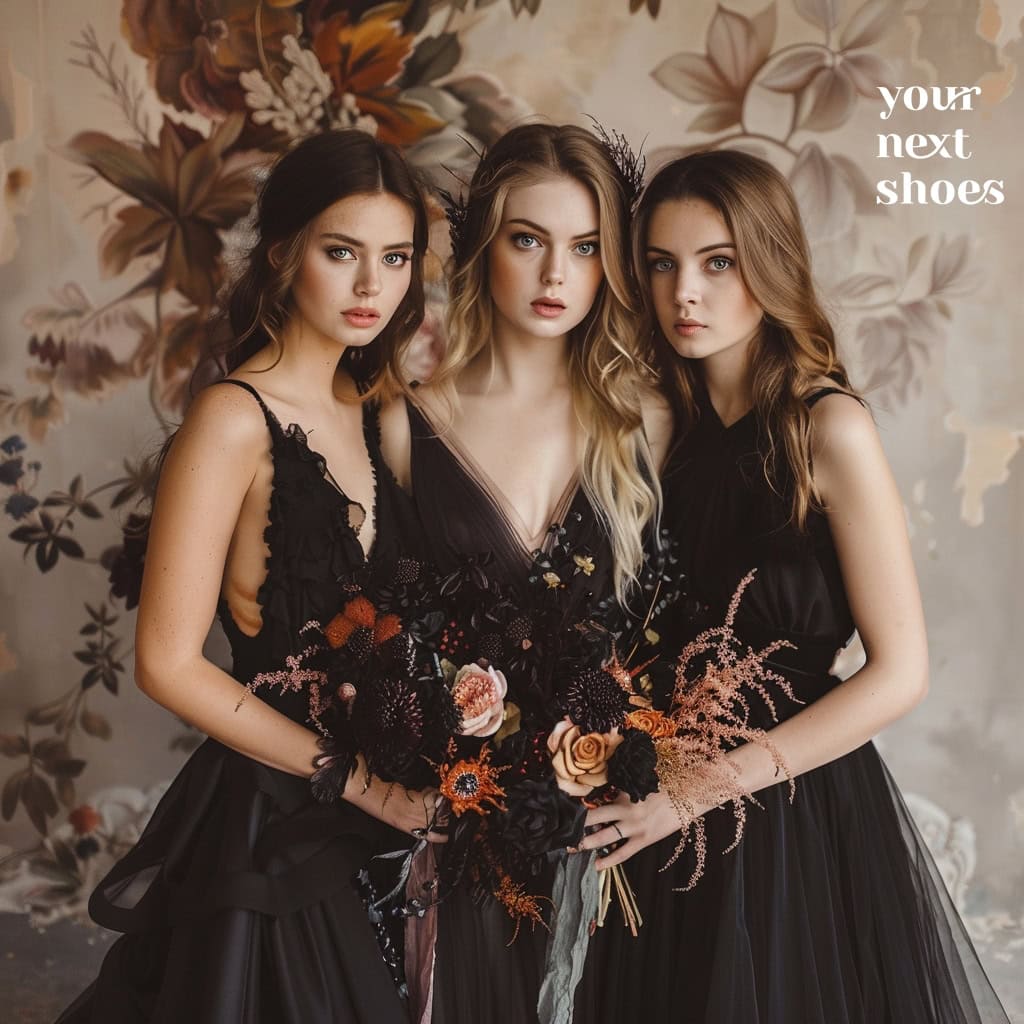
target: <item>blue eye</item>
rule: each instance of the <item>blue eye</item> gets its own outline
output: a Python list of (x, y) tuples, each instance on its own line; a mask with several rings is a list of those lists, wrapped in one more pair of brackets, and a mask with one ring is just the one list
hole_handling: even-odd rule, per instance
[(599, 245), (597, 241), (585, 241), (579, 243), (574, 247), (574, 251), (581, 256), (588, 257), (597, 254), (599, 250)]
[(672, 260), (665, 258), (659, 258), (649, 263), (649, 268), (652, 272), (659, 273), (664, 273), (671, 272), (674, 268), (674, 264)]
[(333, 247), (326, 250), (327, 255), (332, 259), (340, 261), (355, 259), (354, 254), (351, 249), (344, 247)]
[(403, 267), (410, 261), (411, 257), (409, 254), (400, 252), (385, 253), (384, 261), (387, 266), (394, 267)]
[(711, 258), (708, 262), (708, 266), (716, 272), (721, 272), (726, 270), (734, 265), (734, 261), (728, 257), (719, 255)]
[(512, 242), (516, 247), (524, 249), (532, 249), (540, 246), (539, 240), (535, 236), (525, 233), (517, 233), (512, 236)]

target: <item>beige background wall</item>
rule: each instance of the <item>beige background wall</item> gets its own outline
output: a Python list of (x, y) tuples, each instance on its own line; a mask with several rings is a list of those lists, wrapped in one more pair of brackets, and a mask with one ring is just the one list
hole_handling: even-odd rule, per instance
[[(484, 143), (510, 121), (530, 113), (582, 124), (591, 113), (645, 147), (651, 167), (684, 148), (715, 143), (749, 145), (789, 173), (804, 208), (821, 286), (835, 314), (854, 379), (868, 389), (904, 498), (930, 626), (933, 688), (924, 705), (881, 737), (884, 753), (926, 829), (981, 948), (999, 977), (1009, 979), (1024, 968), (1024, 705), (1020, 677), (1024, 412), (1022, 232), (1024, 228), (1021, 0), (776, 0), (732, 0), (726, 8), (701, 0), (503, 0), (384, 5), (235, 0), (75, 0), (6, 1), (0, 20), (0, 443), (0, 499), (0, 785), (4, 790), (0, 909), (31, 912), (36, 923), (79, 915), (91, 881), (136, 831), (159, 782), (171, 776), (195, 736), (137, 692), (131, 682), (132, 617), (106, 581), (130, 499), (111, 509), (143, 452), (177, 415), (195, 341), (196, 316), (205, 310), (235, 236), (225, 231), (249, 201), (248, 168), (269, 159), (306, 116), (375, 128), (451, 185), (439, 165), (465, 168), (470, 153), (459, 135)], [(906, 170), (922, 180), (1002, 179), (1004, 204), (875, 206), (875, 182)], [(878, 86), (980, 86), (972, 112), (898, 111), (883, 122)], [(877, 132), (944, 133), (968, 131), (971, 159), (878, 160)], [(298, 32), (304, 67), (308, 108), (256, 126), (251, 112), (274, 96), (265, 79), (299, 81), (282, 40)], [(267, 61), (264, 78), (237, 72), (258, 67), (257, 7)]]

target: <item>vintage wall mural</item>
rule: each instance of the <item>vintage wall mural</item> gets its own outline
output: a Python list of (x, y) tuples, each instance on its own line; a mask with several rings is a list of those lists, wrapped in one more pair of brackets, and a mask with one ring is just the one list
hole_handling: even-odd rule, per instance
[[(181, 418), (206, 322), (247, 238), (246, 224), (262, 169), (297, 138), (333, 127), (355, 127), (397, 144), (440, 187), (456, 190), (487, 143), (524, 117), (589, 124), (591, 115), (645, 149), (649, 168), (701, 147), (741, 147), (769, 159), (789, 177), (805, 215), (821, 290), (837, 322), (845, 359), (874, 408), (905, 502), (931, 630), (932, 688), (927, 702), (879, 740), (1011, 1012), (1024, 1013), (1024, 707), (1020, 677), (1024, 411), (1020, 234), (1024, 224), (1024, 147), (1019, 141), (1024, 12), (1019, 0), (456, 0), (87, 0), (71, 5), (39, 0), (0, 13), (0, 697), (0, 909), (25, 928), (85, 919), (89, 888), (137, 836), (165, 783), (201, 737), (135, 691), (132, 679), (134, 525), (147, 487), (147, 457)], [(410, 373), (424, 377), (443, 342), (444, 214), (436, 210), (430, 311)], [(912, 151), (912, 134), (935, 137)]]

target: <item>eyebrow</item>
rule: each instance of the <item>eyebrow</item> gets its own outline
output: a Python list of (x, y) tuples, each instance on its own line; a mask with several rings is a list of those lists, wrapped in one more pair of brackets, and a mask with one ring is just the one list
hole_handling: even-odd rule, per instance
[[(340, 233), (330, 232), (321, 234), (320, 238), (340, 241), (355, 248), (365, 249), (365, 243), (351, 237)], [(413, 243), (410, 241), (405, 241), (384, 246), (385, 251), (413, 248)]]
[[(705, 246), (697, 250), (695, 254), (701, 254), (721, 248), (727, 248), (736, 249), (735, 243), (730, 242), (721, 243)], [(649, 253), (656, 253), (663, 254), (667, 256), (674, 256), (672, 252), (658, 247), (648, 246), (646, 250)]]
[[(511, 224), (515, 224), (522, 225), (529, 228), (537, 233), (550, 236), (550, 232), (539, 224), (523, 218), (513, 218), (506, 223)], [(571, 241), (577, 241), (593, 237), (599, 235), (599, 230), (595, 229), (571, 237)]]

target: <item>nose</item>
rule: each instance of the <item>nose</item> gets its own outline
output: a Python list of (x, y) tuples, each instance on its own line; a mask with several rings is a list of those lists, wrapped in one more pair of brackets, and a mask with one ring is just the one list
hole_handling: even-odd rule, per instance
[(541, 276), (542, 282), (546, 285), (561, 285), (564, 281), (564, 257), (552, 246), (549, 250), (548, 255), (543, 267)]
[(375, 296), (381, 292), (381, 282), (379, 268), (374, 260), (365, 259), (361, 262), (355, 288), (356, 294), (364, 296)]
[(689, 305), (700, 303), (699, 290), (694, 272), (681, 266), (677, 273), (674, 294), (674, 301), (678, 307), (683, 308)]

